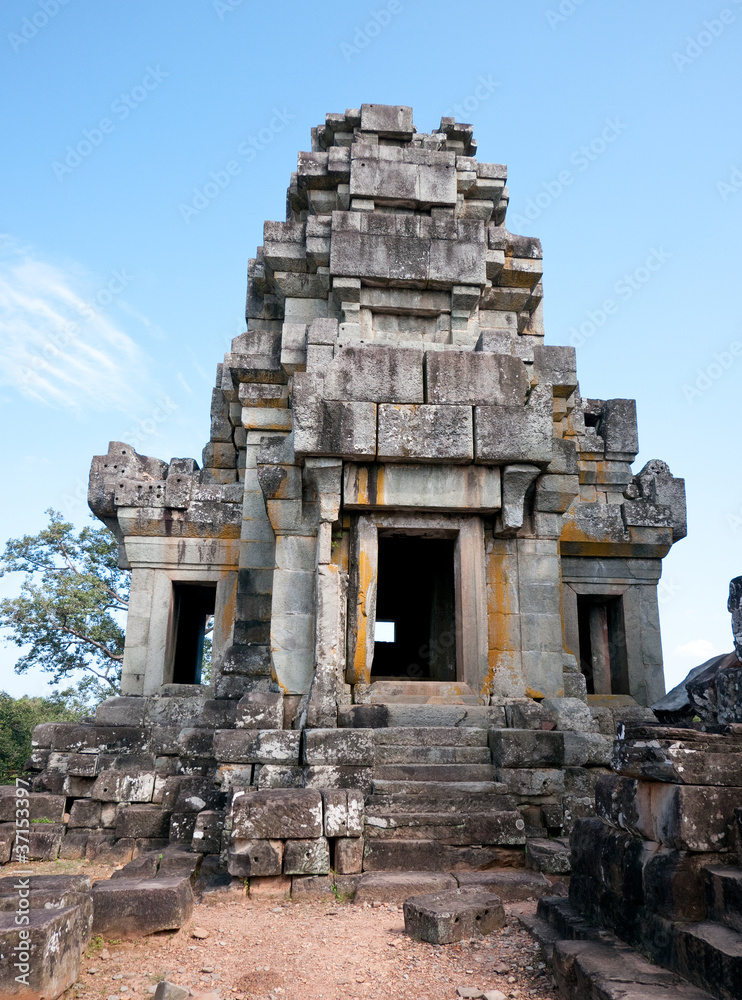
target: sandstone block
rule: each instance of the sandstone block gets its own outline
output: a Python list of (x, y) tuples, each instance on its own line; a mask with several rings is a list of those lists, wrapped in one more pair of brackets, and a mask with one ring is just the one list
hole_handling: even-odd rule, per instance
[(270, 876), (276, 876), (281, 874), (283, 861), (284, 845), (281, 840), (259, 839), (242, 839), (233, 837), (228, 854), (228, 870), (230, 874), (243, 877)]
[(116, 838), (167, 838), (169, 833), (170, 814), (155, 805), (131, 805), (123, 808), (118, 812), (115, 829)]
[(555, 698), (544, 698), (541, 705), (554, 722), (557, 730), (579, 732), (594, 732), (597, 728), (589, 709), (585, 703), (575, 698)]
[(382, 345), (370, 345), (361, 347), (343, 347), (327, 368), (324, 375), (323, 395), (326, 400), (398, 403), (424, 403), (423, 378), (423, 351), (413, 348), (394, 348)]
[(497, 405), (475, 406), (474, 418), (475, 458), (476, 462), (524, 462), (547, 463), (552, 459), (553, 405), (551, 386), (545, 383), (532, 389), (526, 406)]
[(320, 789), (336, 788), (357, 789), (364, 793), (370, 792), (372, 781), (372, 767), (341, 766), (329, 765), (311, 765), (305, 769), (305, 784), (307, 788)]
[[(24, 809), (28, 809), (28, 818), (31, 822), (38, 821), (47, 821), (53, 823), (61, 822), (65, 808), (65, 797), (61, 795), (55, 795), (33, 792), (23, 797)], [(17, 801), (14, 786), (7, 786), (8, 792), (0, 795), (0, 822), (15, 822), (16, 818)]]
[(480, 888), (466, 887), (435, 893), (413, 896), (404, 901), (405, 932), (416, 940), (423, 940), (433, 944), (445, 944), (474, 937), (484, 936), (505, 925), (505, 914), (501, 899), (493, 894)]
[(526, 863), (530, 869), (550, 874), (569, 874), (571, 871), (569, 842), (564, 839), (551, 839), (531, 838), (526, 841)]
[(489, 744), (495, 766), (505, 768), (544, 767), (560, 767), (564, 761), (564, 735), (560, 732), (529, 729), (510, 729), (498, 730), (494, 729), (489, 731)]
[(151, 800), (154, 789), (155, 777), (154, 772), (145, 772), (137, 774), (111, 770), (99, 775), (96, 779), (92, 789), (91, 797), (96, 800), (104, 802), (146, 802)]
[(322, 794), (324, 805), (324, 828), (325, 836), (329, 838), (344, 837), (357, 838), (363, 833), (364, 815), (364, 797), (358, 789), (323, 789)]
[(300, 732), (279, 729), (259, 730), (245, 729), (247, 730), (221, 730), (216, 733), (214, 739), (214, 754), (218, 760), (230, 763), (299, 763)]
[(306, 839), (323, 836), (323, 814), (321, 793), (317, 789), (307, 788), (303, 789), (276, 789), (265, 791), (235, 793), (232, 808), (232, 837), (239, 839)]
[(266, 765), (256, 765), (256, 771), (255, 784), (259, 790), (285, 788), (304, 788), (304, 771), (302, 767), (293, 765), (264, 764)]
[(238, 702), (235, 723), (236, 728), (264, 730), (283, 728), (283, 698), (280, 693), (262, 692), (249, 692)]
[(362, 836), (353, 838), (341, 838), (335, 841), (334, 850), (334, 869), (339, 874), (350, 874), (362, 872), (364, 843)]
[(473, 460), (473, 429), (471, 408), (466, 406), (446, 406), (411, 404), (383, 404), (378, 407), (378, 431), (377, 456), (380, 461), (435, 461), (466, 462)]
[(120, 879), (95, 882), (91, 891), (93, 902), (93, 934), (101, 934), (107, 937), (139, 937), (165, 930), (178, 929), (192, 916), (194, 900), (189, 877), (184, 877), (148, 879)]
[(30, 911), (28, 924), (18, 926), (13, 912), (0, 913), (0, 954), (3, 960), (0, 964), (0, 996), (22, 1000), (33, 1000), (40, 997), (50, 1000), (59, 996), (76, 982), (82, 953), (89, 941), (92, 918), (92, 907), (88, 899), (87, 904), (51, 910), (41, 909)]
[(304, 731), (303, 760), (308, 765), (348, 765), (359, 766), (373, 764), (375, 752), (373, 733), (369, 730), (346, 730), (332, 728), (328, 729), (308, 729)]
[(319, 837), (305, 840), (295, 839), (287, 841), (284, 848), (283, 869), (284, 874), (299, 875), (320, 875), (327, 874), (330, 869), (330, 862), (329, 843), (325, 837)]
[(525, 365), (520, 359), (507, 355), (457, 350), (453, 351), (427, 351), (425, 355), (425, 370), (426, 402), (432, 404), (449, 404), (494, 405), (524, 407), (529, 386)]

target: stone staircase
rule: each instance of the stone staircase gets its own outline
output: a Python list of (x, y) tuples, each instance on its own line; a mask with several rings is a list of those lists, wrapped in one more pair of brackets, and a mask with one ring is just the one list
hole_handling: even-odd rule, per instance
[[(495, 781), (486, 728), (474, 726), (430, 726), (400, 725), (374, 730), (376, 760), (372, 774), (372, 790), (366, 803), (364, 870), (410, 871), (419, 870), (478, 870), (499, 865), (522, 866), (522, 847), (525, 843), (525, 824), (505, 786)], [(441, 714), (452, 706), (436, 706)], [(407, 717), (416, 715), (406, 706)]]

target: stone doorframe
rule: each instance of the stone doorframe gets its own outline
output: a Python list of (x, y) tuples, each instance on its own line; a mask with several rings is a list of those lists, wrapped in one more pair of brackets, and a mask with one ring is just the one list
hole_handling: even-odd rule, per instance
[(386, 535), (414, 535), (433, 538), (449, 538), (454, 540), (454, 571), (456, 650), (456, 680), (469, 685), (473, 692), (479, 694), (484, 688), (488, 671), (487, 607), (486, 598), (485, 547), (482, 517), (476, 516), (451, 516), (436, 514), (383, 513), (353, 514), (349, 572), (346, 683), (370, 684), (373, 659), (378, 569), (378, 537), (380, 532)]

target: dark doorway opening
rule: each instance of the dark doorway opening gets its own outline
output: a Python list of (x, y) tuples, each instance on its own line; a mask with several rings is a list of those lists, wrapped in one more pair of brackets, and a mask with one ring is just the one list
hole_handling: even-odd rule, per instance
[(577, 599), (580, 657), (580, 668), (585, 675), (588, 694), (630, 694), (622, 597), (581, 596)]
[(204, 658), (204, 651), (207, 628), (215, 610), (216, 585), (201, 585), (181, 583), (173, 583), (174, 609), (174, 653), (172, 682), (178, 684), (200, 684)]
[(456, 681), (456, 644), (454, 578), (454, 541), (450, 539), (432, 539), (415, 536), (379, 536), (378, 573), (376, 612), (377, 628), (371, 678), (390, 677), (417, 680)]

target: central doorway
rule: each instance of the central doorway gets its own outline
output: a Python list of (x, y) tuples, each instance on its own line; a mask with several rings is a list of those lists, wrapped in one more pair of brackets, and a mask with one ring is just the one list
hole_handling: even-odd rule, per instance
[(376, 601), (376, 625), (373, 662), (371, 673), (372, 680), (391, 678), (410, 680), (456, 681), (456, 635), (453, 539), (429, 538), (412, 535), (378, 536), (378, 577)]

